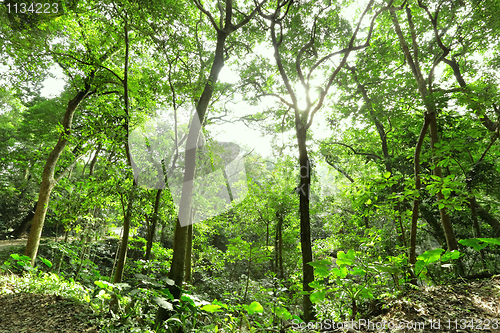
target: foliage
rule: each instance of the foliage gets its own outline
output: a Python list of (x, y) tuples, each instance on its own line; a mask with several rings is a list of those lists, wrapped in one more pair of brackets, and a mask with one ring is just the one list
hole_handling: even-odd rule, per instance
[[(302, 321), (304, 293), (314, 305), (317, 319), (347, 320), (367, 317), (378, 303), (425, 284), (441, 285), (462, 278), (498, 274), (500, 225), (499, 44), (499, 1), (444, 1), (437, 5), (428, 1), (373, 1), (362, 19), (363, 8), (356, 1), (264, 1), (257, 9), (252, 1), (73, 1), (62, 5), (58, 13), (32, 14), (8, 12), (7, 1), (0, 2), (0, 238), (21, 237), (32, 219), (46, 162), (60, 138), (69, 139), (53, 170), (52, 191), (42, 236), (56, 239), (42, 242), (34, 268), (26, 255), (2, 252), (1, 279), (16, 282), (15, 291), (56, 293), (88, 304), (99, 316), (94, 320), (103, 332), (177, 332), (181, 329), (197, 332), (284, 331), (291, 320)], [(184, 282), (180, 299), (174, 299), (169, 275), (175, 251), (173, 242), (185, 167), (186, 142), (191, 114), (197, 106), (207, 111), (196, 148), (199, 159), (195, 180), (217, 171), (220, 175), (193, 193), (193, 233), (191, 257), (182, 257), (191, 264), (191, 280)], [(270, 156), (243, 146), (217, 142), (216, 130), (231, 130), (240, 121), (266, 135)], [(130, 233), (122, 283), (111, 283), (120, 252), (122, 225), (130, 217)], [(297, 160), (297, 147), (306, 148), (311, 189), (306, 208), (299, 198), (304, 171)], [(74, 114), (72, 130), (61, 137), (63, 115), (82, 88), (89, 89)], [(40, 89), (58, 68), (66, 86), (57, 96), (44, 97)], [(305, 265), (298, 259), (307, 245), (303, 241), (305, 216), (309, 222), (313, 262)], [(245, 169), (246, 179), (225, 167), (235, 147), (244, 157), (237, 166)], [(134, 131), (141, 132), (145, 156), (135, 154)], [(219, 196), (229, 190), (247, 195), (242, 200)], [(303, 268), (314, 269), (313, 283), (304, 283)], [(437, 141), (427, 127), (431, 115), (435, 118)], [(167, 320), (159, 322), (155, 314), (160, 308), (167, 312)], [(458, 242), (457, 250), (448, 249), (450, 233)], [(443, 229), (442, 218), (449, 218), (452, 231)], [(229, 4), (234, 6), (230, 23), (225, 21)], [(162, 188), (146, 188), (152, 177)], [(148, 261), (144, 255), (148, 243), (153, 248)]]

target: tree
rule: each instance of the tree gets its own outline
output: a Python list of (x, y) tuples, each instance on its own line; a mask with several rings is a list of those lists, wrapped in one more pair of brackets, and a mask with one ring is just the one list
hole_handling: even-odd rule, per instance
[[(51, 193), (58, 180), (54, 178), (55, 168), (62, 153), (68, 144), (70, 139), (73, 120), (73, 117), (79, 105), (90, 96), (96, 93), (102, 84), (99, 82), (104, 71), (101, 66), (119, 49), (114, 45), (109, 46), (108, 48), (100, 52), (96, 49), (90, 48), (89, 42), (96, 42), (87, 39), (83, 30), (76, 28), (74, 23), (69, 24), (70, 21), (63, 20), (56, 23), (49, 23), (55, 25), (52, 28), (58, 29), (57, 24), (67, 25), (77, 30), (75, 31), (82, 35), (83, 39), (82, 43), (87, 52), (83, 54), (86, 57), (78, 58), (82, 55), (74, 51), (74, 55), (70, 53), (60, 52), (60, 47), (47, 45), (45, 47), (45, 52), (51, 55), (56, 62), (72, 76), (71, 70), (82, 70), (84, 74), (74, 78), (74, 83), (76, 87), (76, 91), (73, 98), (68, 102), (62, 122), (62, 129), (57, 142), (48, 157), (42, 174), (42, 178), (38, 200), (28, 240), (25, 251), (25, 255), (29, 256), (34, 264), (47, 211)], [(74, 68), (69, 68), (68, 59), (75, 62), (73, 64)], [(87, 62), (84, 58), (87, 57), (94, 60)], [(77, 21), (83, 24), (81, 16)], [(89, 29), (96, 28), (95, 24), (89, 27)], [(67, 20), (72, 19), (67, 16)], [(71, 38), (71, 36), (66, 36), (66, 38)]]
[[(201, 130), (201, 124), (203, 124), (209, 103), (215, 88), (221, 70), (224, 65), (226, 39), (233, 33), (248, 23), (256, 14), (257, 8), (253, 9), (251, 13), (242, 17), (238, 23), (234, 24), (233, 17), (239, 18), (240, 12), (235, 11), (235, 6), (231, 0), (226, 1), (225, 8), (220, 7), (220, 21), (218, 25), (211, 13), (199, 2), (195, 0), (195, 5), (203, 14), (207, 16), (217, 35), (215, 52), (209, 75), (207, 79), (202, 93), (196, 105), (196, 114), (191, 123), (186, 145), (185, 168), (184, 179), (181, 198), (179, 206), (179, 216), (176, 222), (174, 238), (174, 251), (171, 268), (169, 276), (175, 283), (176, 287), (173, 291), (173, 296), (178, 299), (180, 298), (182, 284), (184, 277), (187, 240), (187, 226), (190, 222), (189, 218), (191, 214), (193, 195), (193, 183), (192, 181), (195, 177), (196, 148)], [(160, 318), (165, 316), (160, 315)]]
[[(280, 3), (268, 13), (263, 10), (259, 14), (269, 22), (270, 35), (278, 72), (285, 88), (283, 93), (287, 95), (287, 99), (276, 93), (270, 92), (256, 81), (252, 82), (259, 92), (264, 96), (268, 95), (277, 96), (287, 109), (293, 113), (299, 156), (299, 170), (300, 182), (297, 190), (300, 200), (301, 239), (303, 280), (303, 291), (307, 292), (303, 298), (304, 317), (307, 322), (314, 319), (313, 307), (308, 294), (312, 289), (310, 285), (314, 280), (313, 268), (310, 264), (312, 260), (309, 205), (311, 178), (311, 166), (307, 146), (308, 132), (313, 122), (314, 116), (322, 107), (325, 99), (339, 72), (344, 66), (351, 52), (368, 47), (375, 19), (383, 11), (380, 10), (373, 16), (366, 41), (359, 45), (354, 45), (358, 40), (358, 34), (361, 23), (366, 15), (373, 7), (373, 0), (369, 3), (361, 15), (357, 25), (352, 34), (349, 26), (349, 35), (337, 34), (336, 29), (343, 25), (348, 26), (347, 22), (338, 16), (338, 7), (328, 4), (317, 7), (311, 2), (298, 7), (294, 6), (293, 1), (285, 1)], [(325, 70), (328, 74), (322, 87), (316, 87), (320, 92), (313, 99), (311, 90), (313, 86), (311, 82), (315, 75), (314, 70)], [(305, 94), (305, 107), (299, 105), (298, 92), (294, 85), (295, 80), (301, 85)], [(326, 61), (337, 55), (341, 55), (340, 63), (332, 69), (327, 66)], [(304, 15), (314, 15), (311, 22), (302, 22), (300, 17)], [(334, 52), (330, 50), (335, 46), (345, 46), (341, 50)], [(335, 22), (339, 27), (326, 27), (327, 22)], [(333, 43), (331, 34), (336, 35), (337, 41)], [(304, 70), (308, 67), (309, 71), (304, 75)]]

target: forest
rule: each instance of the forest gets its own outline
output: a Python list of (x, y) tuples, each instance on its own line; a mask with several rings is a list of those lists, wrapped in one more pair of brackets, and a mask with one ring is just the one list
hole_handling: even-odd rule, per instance
[(0, 332), (500, 332), (500, 0), (42, 0), (35, 2), (0, 0)]

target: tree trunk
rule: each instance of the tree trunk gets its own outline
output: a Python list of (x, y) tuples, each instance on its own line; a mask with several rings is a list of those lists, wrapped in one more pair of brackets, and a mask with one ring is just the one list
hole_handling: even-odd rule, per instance
[[(443, 228), (446, 239), (448, 251), (458, 250), (458, 246), (453, 229), (450, 218), (448, 213), (446, 207), (442, 207), (444, 208), (439, 209), (441, 219), (441, 223)], [(433, 151), (435, 146), (438, 142), (438, 135), (436, 113), (433, 109), (432, 112), (429, 112), (429, 122), (431, 141), (431, 148)], [(443, 178), (441, 168), (438, 164), (436, 159), (434, 159), (434, 167), (433, 174), (439, 178)], [(437, 196), (438, 204), (444, 201), (444, 194), (440, 191), (435, 195)]]
[[(196, 156), (197, 144), (201, 130), (201, 126), (204, 122), (208, 106), (213, 94), (220, 72), (224, 66), (225, 46), (226, 39), (231, 33), (247, 23), (256, 14), (257, 8), (242, 21), (236, 25), (232, 24), (233, 4), (233, 0), (225, 0), (225, 12), (221, 8), (220, 26), (216, 27), (217, 35), (217, 40), (213, 63), (211, 67), (209, 76), (196, 107), (196, 114), (192, 121), (190, 126), (186, 145), (185, 160), (185, 169), (178, 216), (174, 233), (174, 249), (171, 267), (169, 274), (169, 278), (175, 281), (175, 286), (170, 290), (175, 299), (180, 299), (182, 283), (184, 279), (186, 252), (186, 248), (188, 228), (187, 227), (192, 207), (193, 191), (195, 175)], [(159, 309), (156, 319), (157, 324), (166, 319), (166, 311), (162, 308)], [(201, 10), (205, 11), (200, 4), (196, 2), (197, 7)], [(215, 20), (211, 23), (215, 25)]]
[(31, 258), (31, 265), (34, 265), (39, 245), (41, 235), (50, 199), (50, 194), (56, 183), (54, 177), (54, 173), (58, 160), (67, 144), (70, 136), (73, 116), (78, 106), (87, 96), (90, 90), (90, 86), (88, 83), (84, 89), (79, 92), (73, 99), (69, 101), (62, 123), (64, 129), (60, 135), (59, 139), (54, 148), (49, 155), (42, 174), (42, 180), (37, 205), (34, 216), (32, 220), (30, 232), (24, 254)]
[[(174, 249), (171, 267), (169, 274), (169, 278), (175, 281), (175, 286), (172, 290), (172, 294), (176, 299), (180, 298), (182, 283), (184, 279), (187, 237), (187, 227), (192, 206), (193, 191), (195, 175), (196, 157), (196, 153), (198, 141), (201, 130), (201, 125), (204, 121), (209, 102), (212, 96), (220, 72), (224, 64), (224, 46), (228, 33), (221, 30), (218, 33), (217, 43), (214, 60), (211, 68), (210, 75), (196, 108), (196, 115), (194, 116), (190, 126), (186, 147), (185, 167), (184, 180), (179, 208), (179, 216), (176, 221), (176, 225), (174, 233)], [(164, 314), (157, 319), (164, 320)]]
[[(126, 213), (124, 213), (123, 233), (121, 243), (120, 252), (113, 281), (115, 283), (121, 283), (126, 260), (127, 253), (131, 219), (132, 219), (132, 213), (134, 197), (134, 189), (136, 184), (134, 179), (129, 195)], [(125, 128), (128, 134), (129, 129), (130, 106), (128, 86), (129, 54), (130, 47), (128, 32), (129, 34), (128, 22), (125, 20), (124, 27), (125, 55), (124, 64), (124, 78), (122, 82), (124, 89), (125, 117), (126, 115)], [(127, 141), (125, 143), (125, 151), (128, 164), (133, 170), (133, 161), (130, 152), (130, 148)], [(115, 296), (110, 304), (112, 309), (113, 308), (117, 300)]]
[(419, 214), (419, 210), (420, 200), (419, 193), (421, 188), (420, 165), (420, 154), (424, 139), (426, 135), (427, 129), (429, 123), (425, 115), (425, 120), (423, 125), (415, 148), (414, 159), (414, 171), (415, 187), (417, 192), (414, 200), (413, 201), (412, 220), (410, 238), (410, 249), (409, 260), (411, 265), (414, 266), (416, 262), (416, 243), (417, 225)]
[(149, 229), (147, 242), (145, 258), (146, 261), (150, 260), (151, 251), (154, 238), (156, 231), (158, 217), (159, 207), (161, 197), (162, 189), (158, 189), (157, 194), (155, 199), (154, 210), (152, 219), (151, 226)]
[(315, 319), (315, 315), (312, 303), (310, 299), (310, 292), (314, 289), (308, 285), (314, 281), (314, 272), (313, 267), (308, 263), (312, 262), (312, 250), (310, 230), (310, 217), (309, 206), (311, 173), (310, 166), (306, 144), (306, 135), (307, 131), (305, 125), (296, 120), (296, 124), (297, 138), (299, 149), (300, 181), (299, 193), (300, 217), (300, 227), (302, 259), (303, 281), (303, 291), (307, 292), (303, 297), (304, 321), (309, 322)]
[(99, 144), (95, 152), (95, 154), (90, 164), (89, 171), (89, 176), (92, 176), (94, 172), (96, 163), (97, 163), (99, 153), (102, 147), (102, 144)]
[(124, 216), (124, 221), (123, 226), (121, 243), (118, 261), (116, 267), (115, 275), (114, 276), (113, 283), (122, 283), (123, 272), (126, 260), (127, 253), (130, 228), (130, 224), (132, 217), (132, 208), (134, 192), (132, 188), (129, 195), (130, 195), (128, 202), (126, 213)]
[(185, 282), (190, 283), (191, 283), (192, 275), (192, 254), (193, 232), (193, 224), (188, 225), (187, 245), (185, 263)]
[(11, 235), (15, 238), (17, 239), (21, 237), (26, 231), (30, 225), (35, 214), (37, 203), (35, 203), (34, 206), (23, 219), (18, 226), (12, 233)]
[[(427, 115), (429, 123), (431, 143), (431, 148), (434, 152), (434, 147), (439, 141), (437, 126), (436, 110), (436, 106), (427, 89), (426, 81), (423, 77), (417, 57), (412, 55), (410, 51), (400, 27), (394, 7), (391, 11), (391, 16), (401, 47), (414, 76), (416, 82), (418, 86), (419, 93), (427, 111)], [(450, 218), (445, 207), (439, 209), (440, 213), (442, 227), (445, 235), (449, 252), (458, 248)], [(418, 55), (418, 46), (411, 16), (411, 10), (407, 7), (407, 13), (412, 40), (414, 54)], [(436, 158), (433, 159), (434, 167), (433, 174), (442, 179), (442, 172), (440, 167)], [(437, 195), (438, 204), (444, 201), (444, 195), (439, 191)]]
[(477, 215), (485, 222), (489, 224), (493, 229), (493, 233), (490, 237), (496, 237), (500, 236), (500, 222), (476, 201), (475, 200), (474, 204), (476, 208)]
[(278, 255), (277, 260), (277, 264), (279, 268), (279, 273), (278, 277), (281, 279), (284, 279), (283, 258), (283, 239), (282, 234), (283, 220), (283, 216), (279, 214), (278, 221), (277, 230), (278, 252), (277, 250)]

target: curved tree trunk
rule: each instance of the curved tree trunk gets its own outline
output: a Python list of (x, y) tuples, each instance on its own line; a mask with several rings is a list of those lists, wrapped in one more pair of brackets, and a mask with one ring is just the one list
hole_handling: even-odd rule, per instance
[(31, 265), (34, 265), (35, 260), (38, 250), (41, 235), (50, 199), (50, 195), (52, 190), (56, 184), (54, 177), (54, 173), (57, 162), (68, 142), (68, 139), (71, 134), (71, 129), (73, 116), (78, 106), (87, 96), (90, 90), (90, 86), (88, 83), (85, 88), (79, 92), (73, 99), (69, 101), (62, 123), (64, 129), (60, 135), (59, 139), (54, 148), (49, 155), (43, 170), (41, 186), (36, 209), (32, 221), (27, 243), (24, 254), (31, 258)]

